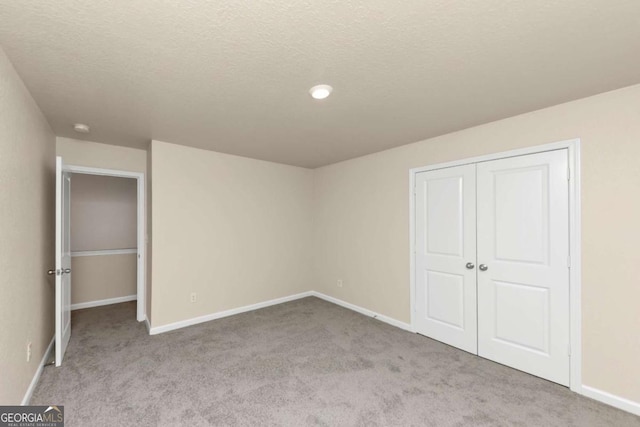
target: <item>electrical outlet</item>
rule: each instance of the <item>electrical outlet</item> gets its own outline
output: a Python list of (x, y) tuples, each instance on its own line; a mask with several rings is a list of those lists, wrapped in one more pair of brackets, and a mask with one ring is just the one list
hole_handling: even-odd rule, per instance
[(343, 287), (343, 281), (342, 279), (338, 279), (337, 282), (337, 287), (341, 287), (339, 288)]
[(197, 299), (197, 296), (195, 292), (193, 293), (191, 293), (190, 297), (190, 301), (191, 303), (195, 303)]
[(28, 342), (27, 347), (27, 361), (28, 363), (31, 359), (32, 355), (32, 343), (30, 342)]

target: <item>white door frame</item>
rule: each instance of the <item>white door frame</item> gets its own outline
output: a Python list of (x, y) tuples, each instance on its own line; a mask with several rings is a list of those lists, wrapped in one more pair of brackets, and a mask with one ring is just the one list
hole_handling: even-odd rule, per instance
[(411, 322), (412, 328), (415, 332), (415, 288), (416, 284), (415, 269), (415, 250), (416, 246), (415, 237), (415, 186), (416, 174), (427, 171), (469, 164), (562, 149), (567, 149), (568, 153), (569, 175), (569, 208), (570, 298), (570, 390), (582, 394), (582, 382), (581, 378), (582, 368), (581, 311), (581, 214), (580, 177), (580, 138), (563, 141), (513, 150), (410, 169), (409, 174), (410, 228), (410, 296)]
[(137, 251), (138, 255), (137, 266), (137, 315), (136, 317), (139, 322), (144, 321), (146, 317), (145, 281), (146, 255), (146, 243), (145, 234), (146, 230), (145, 199), (145, 184), (144, 173), (89, 167), (69, 165), (64, 165), (63, 170), (71, 173), (128, 178), (132, 178), (137, 180)]

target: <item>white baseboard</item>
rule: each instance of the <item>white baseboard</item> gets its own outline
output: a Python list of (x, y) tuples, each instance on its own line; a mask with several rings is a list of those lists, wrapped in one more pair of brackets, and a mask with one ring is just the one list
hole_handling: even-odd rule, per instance
[(311, 296), (314, 294), (310, 291), (275, 299), (259, 303), (219, 312), (181, 321), (156, 327), (151, 327), (149, 331), (150, 335), (154, 335), (170, 331), (205, 322), (230, 316), (263, 308)]
[(23, 406), (28, 405), (30, 401), (34, 391), (37, 385), (45, 365), (52, 350), (55, 340), (55, 335), (53, 336), (41, 360), (39, 365), (29, 386), (22, 400), (21, 405)]
[(327, 295), (316, 291), (305, 292), (250, 305), (224, 311), (210, 314), (169, 324), (156, 327), (151, 327), (147, 321), (150, 335), (154, 335), (217, 319), (255, 310), (311, 296), (316, 297), (378, 320), (407, 331), (414, 332), (411, 325), (361, 307)]
[(640, 416), (640, 403), (623, 398), (601, 390), (589, 386), (583, 385), (582, 388), (582, 394), (585, 396), (633, 414)]
[(414, 332), (410, 324), (403, 322), (367, 309), (327, 295), (316, 291), (312, 291), (311, 294), (316, 297), (351, 310), (384, 322), (388, 324), (410, 332)]
[(137, 295), (132, 295), (107, 299), (100, 300), (81, 303), (71, 304), (71, 310), (75, 310), (89, 308), (108, 305), (137, 300)]

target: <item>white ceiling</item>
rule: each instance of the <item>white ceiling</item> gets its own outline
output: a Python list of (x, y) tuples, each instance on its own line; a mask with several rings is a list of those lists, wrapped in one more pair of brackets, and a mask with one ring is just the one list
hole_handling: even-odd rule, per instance
[[(309, 1), (279, 0), (242, 1), (166, 0), (93, 1), (79, 0), (0, 0), (0, 42), (58, 135), (78, 138), (71, 125), (76, 122), (87, 123), (93, 130), (85, 139), (142, 148), (154, 139), (305, 167), (316, 167), (640, 82), (640, 0), (494, 0), (472, 1), (432, 0), (410, 1), (375, 0)], [(335, 87), (332, 97), (317, 102), (308, 95), (309, 87), (324, 82)]]

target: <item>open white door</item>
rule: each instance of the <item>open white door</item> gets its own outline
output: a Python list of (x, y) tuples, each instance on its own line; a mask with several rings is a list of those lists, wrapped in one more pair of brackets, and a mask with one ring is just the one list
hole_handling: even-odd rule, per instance
[(60, 366), (71, 335), (71, 314), (70, 310), (71, 300), (71, 261), (70, 238), (70, 174), (63, 171), (62, 157), (56, 157), (56, 231), (55, 254), (56, 313), (56, 334), (55, 338), (56, 358), (56, 366)]

